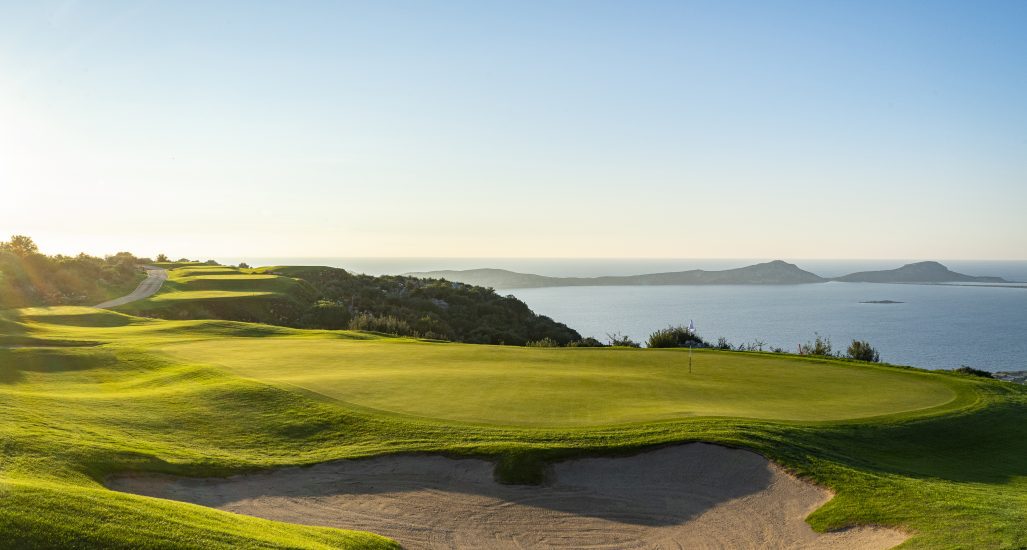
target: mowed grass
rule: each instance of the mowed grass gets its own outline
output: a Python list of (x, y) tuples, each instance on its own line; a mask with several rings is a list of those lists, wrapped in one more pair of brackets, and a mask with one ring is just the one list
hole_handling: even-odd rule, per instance
[[(384, 380), (367, 386), (412, 388), (400, 399), (410, 411), (422, 397), (418, 380), (445, 361), (439, 350), (476, 349), (491, 357), (493, 348), (416, 342), (351, 332), (309, 331), (226, 321), (163, 321), (83, 308), (43, 308), (0, 312), (0, 329), (15, 345), (0, 351), (0, 548), (393, 548), (392, 542), (370, 534), (266, 521), (191, 505), (112, 492), (102, 486), (103, 477), (116, 472), (139, 471), (208, 476), (396, 452), (429, 452), (481, 456), (497, 461), (497, 477), (507, 481), (539, 481), (551, 461), (577, 456), (632, 452), (649, 447), (689, 441), (705, 441), (750, 448), (835, 491), (835, 498), (808, 518), (815, 529), (824, 530), (863, 524), (894, 526), (912, 533), (908, 548), (1017, 548), (1027, 546), (1027, 392), (1023, 386), (968, 377), (838, 362), (812, 362), (759, 354), (710, 353), (697, 360), (695, 373), (737, 360), (738, 384), (756, 383), (743, 370), (800, 369), (791, 375), (815, 381), (821, 374), (811, 368), (868, 371), (860, 390), (868, 399), (899, 381), (912, 381), (943, 403), (914, 410), (900, 400), (891, 400), (894, 413), (841, 420), (797, 421), (749, 416), (682, 416), (622, 423), (496, 422), (487, 400), (481, 402), (476, 420), (454, 422), (439, 415), (440, 401), (431, 404), (432, 416), (400, 411), (385, 412), (319, 393), (316, 385), (262, 380), (216, 363), (264, 339), (299, 353), (305, 346), (334, 355), (365, 349), (363, 378), (374, 379), (376, 362)], [(546, 379), (546, 361), (568, 362), (559, 354), (573, 350), (502, 349), (503, 361), (492, 365), (471, 356), (462, 368), (508, 369), (507, 380), (517, 385), (517, 373), (570, 387), (595, 385), (618, 368), (650, 370), (674, 380), (676, 366), (623, 366), (620, 357), (661, 357), (663, 352), (640, 350), (579, 350), (584, 362), (552, 369), (565, 374)], [(817, 409), (836, 405), (809, 389), (805, 395), (785, 394), (781, 400), (819, 399)], [(212, 355), (194, 359), (180, 355), (181, 350), (207, 343)], [(470, 383), (464, 393), (450, 396), (454, 409), (477, 397)], [(699, 395), (688, 383), (679, 382), (685, 395)], [(581, 380), (576, 384), (561, 381), (571, 371)], [(759, 407), (734, 405), (737, 411)], [(621, 387), (632, 388), (631, 375)], [(320, 363), (310, 356), (310, 369)]]
[(645, 422), (696, 416), (719, 416), (796, 421), (829, 421), (894, 414), (942, 406), (957, 399), (957, 392), (946, 379), (916, 371), (801, 358), (709, 351), (694, 351), (690, 373), (688, 351), (573, 348), (525, 348), (420, 342), (398, 339), (349, 340), (335, 339), (312, 340), (281, 337), (212, 339), (159, 347), (179, 360), (223, 366), (242, 376), (281, 385), (295, 386), (358, 406), (427, 418), (505, 425), (566, 426)]
[(220, 266), (190, 265), (169, 270), (169, 276), (159, 292), (150, 298), (121, 306), (120, 310), (128, 312), (143, 312), (164, 307), (170, 302), (226, 300), (242, 301), (254, 298), (277, 298), (289, 299), (297, 293), (303, 285), (301, 281), (292, 278), (268, 274), (255, 273), (251, 270)]

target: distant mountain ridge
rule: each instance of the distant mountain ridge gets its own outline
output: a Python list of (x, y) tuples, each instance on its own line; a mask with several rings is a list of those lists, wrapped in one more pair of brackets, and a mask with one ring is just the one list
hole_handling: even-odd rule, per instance
[(1009, 282), (999, 277), (977, 276), (966, 275), (952, 271), (942, 264), (934, 261), (925, 261), (905, 265), (896, 269), (875, 271), (865, 271), (834, 278), (834, 280), (845, 282), (872, 282), (895, 283), (938, 283), (961, 282), (996, 283), (1004, 283)]
[(800, 268), (796, 265), (778, 260), (738, 268), (722, 270), (705, 270), (699, 269), (674, 272), (619, 276), (579, 277), (555, 277), (522, 273), (501, 269), (487, 268), (463, 270), (446, 270), (406, 273), (406, 276), (441, 279), (499, 289), (574, 286), (696, 285), (755, 284), (806, 284), (832, 281), (888, 283), (937, 283), (960, 282), (999, 283), (1009, 282), (999, 277), (982, 277), (966, 275), (954, 272), (938, 262), (929, 261), (909, 264), (893, 270), (868, 271), (832, 278), (825, 278)]

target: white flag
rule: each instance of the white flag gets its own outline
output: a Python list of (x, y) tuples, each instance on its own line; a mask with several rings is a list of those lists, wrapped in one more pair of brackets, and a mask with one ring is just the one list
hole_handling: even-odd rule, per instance
[(691, 319), (690, 322), (688, 329), (690, 332), (694, 332), (695, 330), (694, 322)]

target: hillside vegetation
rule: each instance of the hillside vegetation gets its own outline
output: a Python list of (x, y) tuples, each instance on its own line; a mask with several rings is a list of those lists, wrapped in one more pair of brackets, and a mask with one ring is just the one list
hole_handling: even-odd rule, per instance
[(349, 328), (411, 336), (474, 343), (522, 345), (528, 342), (548, 338), (561, 344), (581, 339), (577, 332), (545, 316), (537, 315), (516, 298), (500, 296), (491, 289), (458, 283), (401, 276), (373, 276), (352, 274), (342, 269), (327, 267), (280, 266), (254, 269), (191, 264), (171, 268), (167, 282), (160, 292), (148, 299), (123, 306), (120, 311), (169, 319), (224, 319), (308, 328), (342, 329)]
[(102, 258), (81, 254), (77, 256), (47, 255), (41, 254), (32, 239), (24, 236), (14, 236), (8, 241), (0, 243), (0, 309), (41, 305), (91, 305), (128, 293), (144, 278), (138, 267), (142, 260), (126, 252)]
[[(987, 379), (884, 366), (766, 354), (710, 351), (695, 353), (693, 373), (687, 373), (687, 350), (501, 348), (384, 337), (360, 332), (308, 330), (217, 320), (160, 321), (86, 308), (37, 308), (3, 312), (0, 332), (32, 340), (33, 346), (0, 349), (0, 531), (4, 547), (121, 548), (193, 547), (198, 548), (388, 548), (392, 543), (374, 535), (267, 521), (196, 506), (109, 491), (100, 483), (110, 473), (136, 471), (206, 476), (394, 452), (439, 452), (495, 459), (499, 478), (511, 482), (540, 482), (550, 461), (576, 456), (625, 452), (674, 442), (705, 441), (750, 448), (835, 491), (837, 496), (808, 519), (817, 530), (836, 529), (858, 524), (894, 525), (913, 534), (905, 545), (912, 548), (1006, 548), (1027, 546), (1027, 387)], [(517, 401), (507, 409), (493, 410), (509, 399)], [(509, 388), (530, 388), (516, 396)], [(484, 383), (498, 375), (502, 383)]]

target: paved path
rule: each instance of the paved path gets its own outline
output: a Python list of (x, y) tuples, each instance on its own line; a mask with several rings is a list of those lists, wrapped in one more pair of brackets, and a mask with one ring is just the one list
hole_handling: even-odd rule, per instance
[(168, 270), (151, 266), (146, 266), (147, 274), (147, 278), (141, 282), (137, 288), (130, 294), (116, 299), (104, 302), (93, 307), (106, 309), (115, 307), (146, 298), (153, 295), (162, 287), (163, 283), (168, 278)]

